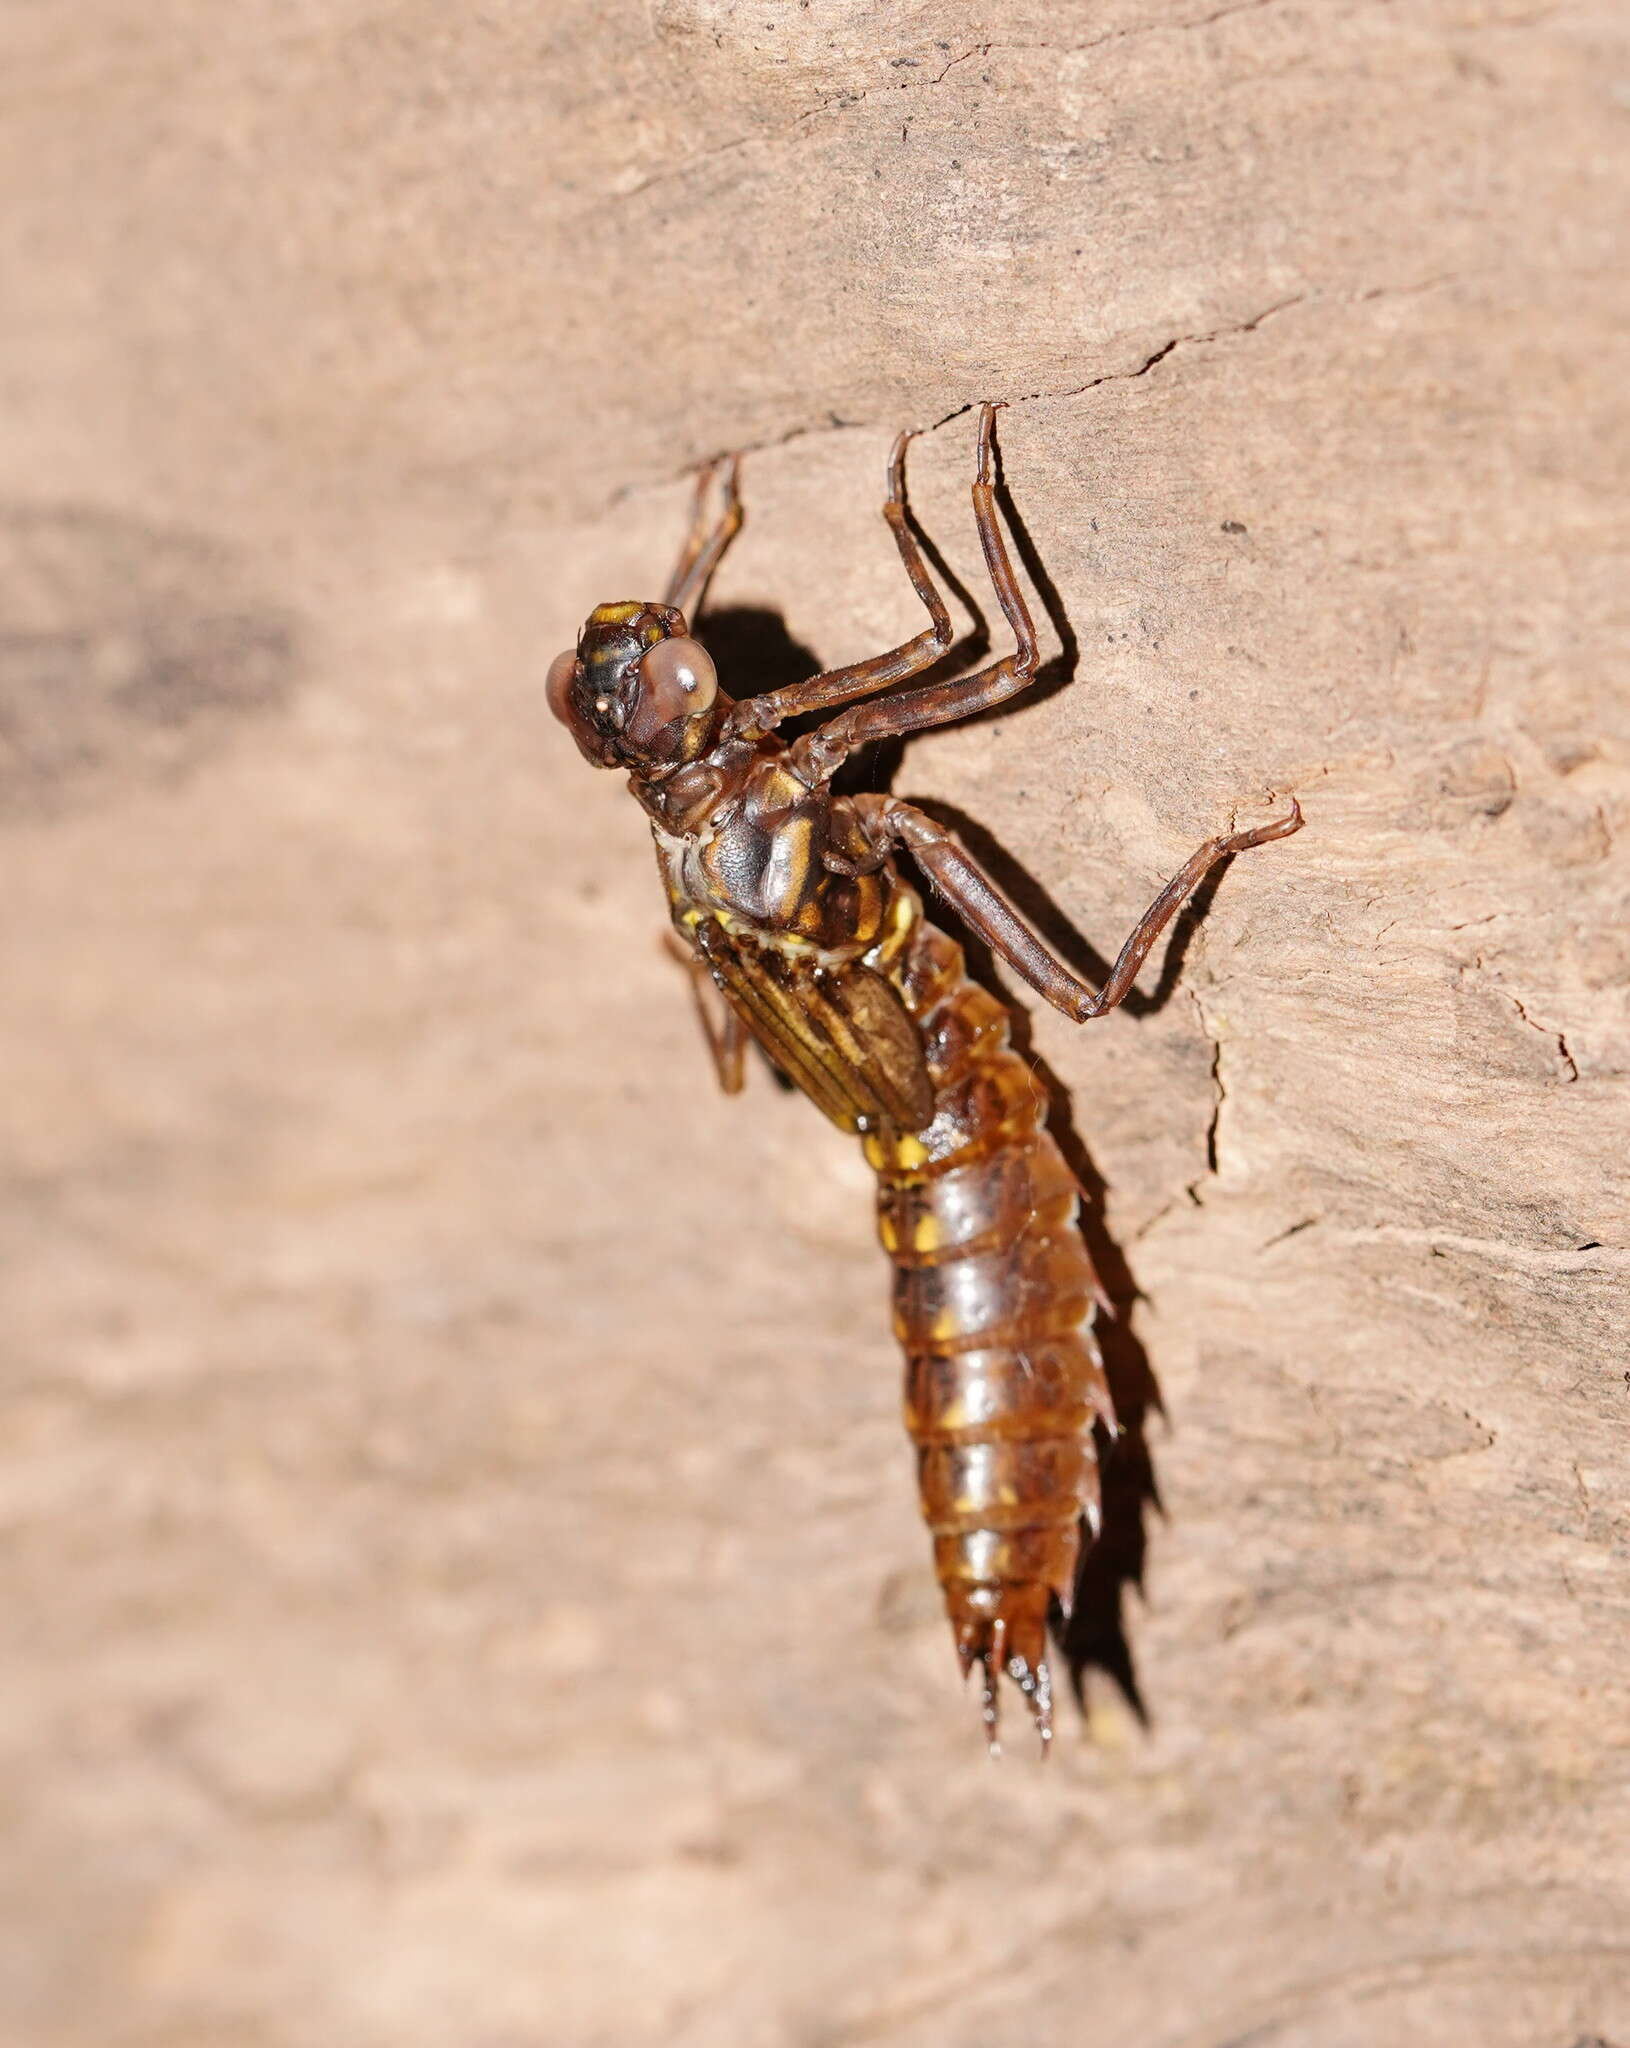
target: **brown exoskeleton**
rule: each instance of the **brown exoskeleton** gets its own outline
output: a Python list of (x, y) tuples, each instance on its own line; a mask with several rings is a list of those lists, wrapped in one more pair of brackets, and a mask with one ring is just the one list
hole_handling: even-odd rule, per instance
[[(985, 560), (1016, 649), (968, 677), (878, 696), (936, 664), (951, 648), (951, 622), (906, 520), (903, 433), (891, 453), (884, 516), (931, 624), (893, 651), (739, 702), (727, 696), (689, 623), (742, 516), (733, 459), (700, 479), (693, 526), (663, 602), (602, 604), (548, 672), (547, 701), (595, 766), (621, 768), (649, 816), (673, 920), (696, 970), (724, 995), (722, 1026), (699, 1004), (723, 1089), (738, 1091), (749, 1037), (839, 1126), (859, 1134), (879, 1181), (879, 1233), (894, 1263), (895, 1328), (907, 1354), (905, 1417), (917, 1449), (921, 1501), (963, 1671), (982, 1666), (986, 1731), (995, 1747), (998, 1676), (1005, 1672), (1028, 1700), (1045, 1745), (1052, 1732), (1046, 1645), (1049, 1614), (1070, 1598), (1083, 1516), (1095, 1531), (1099, 1509), (1093, 1424), (1115, 1425), (1092, 1324), (1101, 1293), (1076, 1226), (1077, 1185), (1045, 1126), (1045, 1098), (1009, 1044), (1007, 1011), (966, 975), (960, 948), (933, 925), (894, 857), (903, 850), (973, 931), (1064, 1016), (1083, 1022), (1114, 1010), (1179, 904), (1217, 861), (1297, 831), (1301, 812), (1202, 844), (1137, 923), (1101, 990), (1086, 985), (1046, 948), (945, 826), (893, 795), (834, 796), (832, 775), (857, 747), (982, 712), (1022, 691), (1037, 671), (1037, 640), (996, 515), (991, 404), (980, 410), (973, 508)], [(776, 735), (785, 720), (848, 705), (790, 745)], [(709, 523), (706, 493), (720, 480), (724, 509)]]

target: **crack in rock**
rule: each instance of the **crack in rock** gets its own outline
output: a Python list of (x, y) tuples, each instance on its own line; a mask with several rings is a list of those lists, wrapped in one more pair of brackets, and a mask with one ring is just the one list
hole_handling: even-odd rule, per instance
[[(1313, 289), (1282, 298), (1242, 320), (1198, 332), (1173, 335), (1130, 368), (1106, 371), (1070, 386), (1040, 388), (993, 400), (1002, 408), (1014, 409), (1040, 401), (1060, 402), (1076, 398), (1107, 384), (1140, 380), (1180, 349), (1202, 346), (1253, 334), (1275, 317), (1299, 307), (1329, 304), (1360, 305), (1382, 300), (1417, 296), (1463, 282), (1465, 273), (1445, 273), (1407, 284), (1375, 286), (1355, 293), (1332, 295)], [(830, 410), (821, 419), (800, 421), (778, 433), (692, 457), (681, 467), (658, 478), (620, 486), (608, 499), (597, 517), (604, 517), (634, 496), (693, 478), (698, 469), (725, 452), (744, 457), (767, 453), (819, 434), (858, 429), (894, 432), (898, 422), (876, 422)], [(916, 432), (919, 437), (930, 435), (973, 410), (984, 399), (969, 398)]]
[(1311, 1215), (1303, 1218), (1283, 1229), (1258, 1246), (1259, 1255), (1318, 1225), (1322, 1220), (1321, 1215)]
[(1451, 1251), (1485, 1258), (1533, 1272), (1574, 1273), (1593, 1271), (1630, 1271), (1630, 1250), (1594, 1242), (1584, 1247), (1563, 1250), (1404, 1226), (1380, 1225), (1331, 1233), (1331, 1244), (1391, 1243), (1426, 1247), (1440, 1256)]
[[(1307, 302), (1311, 294), (1301, 293), (1278, 301), (1244, 321), (1199, 333), (1173, 336), (1148, 355), (1133, 369), (1106, 372), (1071, 387), (1031, 391), (999, 401), (1005, 407), (1016, 407), (1042, 400), (1065, 400), (1082, 396), (1106, 383), (1136, 380), (1145, 376), (1180, 348), (1213, 343), (1222, 339), (1253, 333), (1272, 317)], [(971, 400), (932, 423), (926, 431), (933, 432), (971, 410), (978, 400)]]
[(1203, 1206), (1203, 1197), (1200, 1191), (1205, 1178), (1215, 1178), (1219, 1169), (1219, 1128), (1221, 1112), (1227, 1093), (1221, 1070), (1221, 1039), (1208, 1019), (1198, 994), (1192, 988), (1189, 993), (1202, 1030), (1211, 1043), (1210, 1075), (1213, 1093), (1213, 1104), (1205, 1135), (1206, 1174), (1187, 1184), (1186, 1192), (1191, 1203), (1196, 1206)]
[(1496, 990), (1510, 1003), (1523, 1023), (1531, 1029), (1552, 1040), (1557, 1050), (1560, 1071), (1565, 1082), (1577, 1082), (1580, 1077), (1578, 1066), (1568, 1046), (1565, 1035), (1561, 1030), (1546, 1026), (1530, 1016), (1522, 1001), (1507, 989)]

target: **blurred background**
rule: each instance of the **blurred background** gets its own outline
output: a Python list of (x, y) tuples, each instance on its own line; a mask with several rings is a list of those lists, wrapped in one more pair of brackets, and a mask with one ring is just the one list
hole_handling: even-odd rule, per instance
[[(5, 10), (0, 432), (0, 1333), (0, 2033), (23, 2048), (788, 2048), (1630, 2043), (1630, 1013), (1626, 157), (1630, 31), (1615, 5), (1144, 0), (564, 4), (81, 2)], [(957, 584), (959, 631), (994, 620), (968, 510), (974, 403), (989, 396), (1048, 652), (1047, 685), (1001, 719), (925, 737), (875, 770), (957, 822), (1078, 965), (1102, 959), (1197, 842), (1298, 792), (1308, 830), (1237, 863), (1145, 972), (1139, 1014), (1022, 1027), (1091, 1200), (1086, 1227), (1120, 1311), (1109, 1350), (1130, 1420), (1071, 1650), (1084, 1690), (1043, 1770), (1024, 1741), (989, 1763), (930, 1580), (859, 1152), (762, 1072), (724, 1101), (695, 1034), (637, 807), (547, 720), (541, 678), (596, 601), (660, 594), (700, 460), (740, 447), (749, 524), (715, 590), (715, 646), (737, 693), (894, 645), (921, 621), (877, 512), (891, 434), (913, 424), (912, 502)]]

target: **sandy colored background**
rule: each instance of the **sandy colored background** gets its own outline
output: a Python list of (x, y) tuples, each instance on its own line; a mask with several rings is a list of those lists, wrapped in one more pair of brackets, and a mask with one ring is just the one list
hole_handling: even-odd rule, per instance
[[(1630, 612), (1626, 208), (1630, 30), (1614, 5), (1124, 1), (1043, 7), (658, 0), (623, 6), (25, 1), (5, 10), (0, 145), (0, 820), (3, 879), (0, 2035), (20, 2048), (1043, 2048), (1569, 2047), (1630, 2041)], [(974, 400), (998, 396), (1007, 486), (1074, 640), (1074, 678), (999, 721), (913, 743), (894, 784), (979, 824), (1079, 963), (1104, 954), (1197, 841), (1297, 790), (1308, 831), (1234, 864), (1140, 1017), (1033, 1023), (1033, 1049), (1069, 1091), (1124, 1325), (1114, 1355), (1165, 1505), (1153, 1512), (1128, 1451), (1086, 1648), (1110, 1657), (1118, 1583), (1148, 1552), (1123, 1614), (1147, 1732), (1099, 1668), (1047, 1766), (982, 1756), (917, 1527), (865, 1172), (850, 1146), (760, 1073), (744, 1102), (718, 1100), (669, 961), (644, 825), (614, 777), (593, 777), (543, 715), (542, 669), (595, 600), (659, 592), (697, 459), (741, 445), (751, 523), (716, 593), (737, 682), (877, 651), (919, 623), (876, 511), (889, 434), (921, 424), (912, 485), (921, 522), (988, 615), (966, 503)]]

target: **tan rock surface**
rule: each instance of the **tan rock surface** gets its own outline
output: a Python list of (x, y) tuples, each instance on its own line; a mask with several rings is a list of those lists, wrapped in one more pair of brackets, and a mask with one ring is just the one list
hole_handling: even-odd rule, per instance
[[(1613, 6), (1029, 4), (520, 6), (297, 0), (276, 10), (93, 1), (7, 11), (0, 359), (0, 791), (5, 845), (2, 2035), (29, 2048), (468, 2048), (711, 2043), (1560, 2048), (1630, 2038), (1630, 958), (1625, 15)], [(659, 588), (698, 457), (742, 444), (751, 523), (717, 590), (730, 645), (841, 661), (916, 625), (875, 508), (891, 429), (923, 424), (912, 480), (921, 521), (987, 612), (966, 505), (973, 401), (1000, 396), (1006, 482), (1078, 647), (1073, 680), (998, 722), (914, 743), (895, 784), (974, 819), (1101, 955), (1198, 839), (1296, 789), (1309, 830), (1234, 865), (1188, 938), (1166, 1001), (1082, 1032), (1038, 1014), (1034, 1046), (1067, 1089), (1137, 1301), (1117, 1359), (1159, 1381), (1145, 1599), (1126, 1607), (1148, 1733), (1098, 1672), (1048, 1766), (982, 1757), (927, 1576), (861, 1162), (797, 1099), (717, 1099), (670, 964), (641, 820), (546, 724), (541, 672), (593, 601)]]

